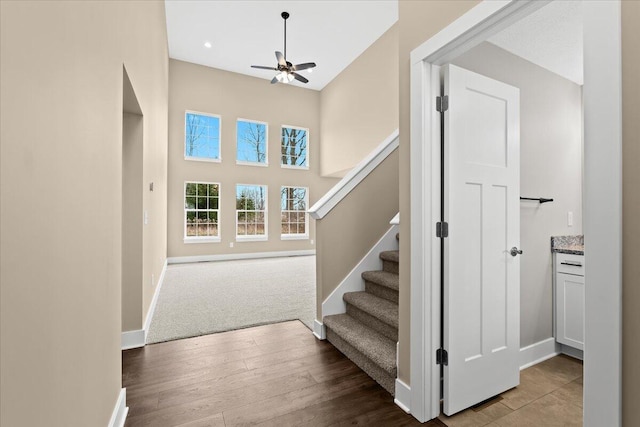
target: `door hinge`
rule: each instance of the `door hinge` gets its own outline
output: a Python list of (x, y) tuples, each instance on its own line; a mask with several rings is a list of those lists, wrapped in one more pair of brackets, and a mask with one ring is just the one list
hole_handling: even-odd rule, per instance
[(438, 96), (436, 99), (436, 110), (439, 112), (444, 112), (448, 110), (448, 96), (444, 95), (446, 96)]
[(437, 349), (436, 354), (436, 364), (441, 365), (447, 366), (448, 364), (448, 353), (446, 350), (442, 349)]
[(448, 223), (446, 222), (437, 222), (436, 225), (436, 237), (440, 238), (444, 238), (448, 237)]

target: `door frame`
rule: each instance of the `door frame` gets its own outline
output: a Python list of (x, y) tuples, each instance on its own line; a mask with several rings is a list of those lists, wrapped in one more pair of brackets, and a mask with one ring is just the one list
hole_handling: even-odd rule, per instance
[[(584, 172), (583, 233), (587, 235), (585, 256), (588, 260), (588, 282), (610, 286), (585, 287), (584, 407), (584, 426), (621, 425), (621, 386), (622, 190), (621, 23), (620, 0), (584, 2), (584, 57), (585, 79), (583, 88), (584, 110)], [(440, 412), (440, 369), (435, 360), (435, 353), (439, 346), (440, 316), (440, 298), (439, 239), (434, 232), (440, 209), (440, 123), (434, 100), (440, 93), (439, 70), (440, 66), (545, 5), (550, 1), (516, 0), (484, 0), (411, 52), (410, 89), (410, 129), (411, 261), (410, 280), (411, 292), (410, 345), (411, 413), (421, 422), (437, 417)], [(606, 318), (597, 318), (597, 313), (610, 313)]]

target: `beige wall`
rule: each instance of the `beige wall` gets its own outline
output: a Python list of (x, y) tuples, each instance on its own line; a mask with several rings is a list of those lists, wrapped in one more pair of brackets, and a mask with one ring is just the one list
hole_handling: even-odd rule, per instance
[[(294, 86), (272, 85), (266, 80), (170, 59), (169, 124), (169, 154), (168, 251), (169, 257), (175, 257), (277, 251), (315, 250), (315, 223), (310, 219), (310, 239), (281, 241), (280, 236), (280, 186), (304, 186), (309, 188), (310, 206), (336, 183), (336, 178), (320, 178), (320, 92)], [(220, 243), (184, 243), (184, 181), (217, 182), (221, 184)], [(268, 242), (237, 242), (235, 238), (235, 184), (259, 184), (268, 186)], [(221, 115), (221, 163), (184, 160), (184, 118), (186, 110)], [(236, 165), (236, 122), (238, 118), (268, 122), (268, 167)], [(306, 170), (283, 169), (280, 165), (280, 135), (282, 124), (309, 128), (308, 140), (310, 168)]]
[(317, 317), (320, 317), (322, 303), (378, 241), (391, 227), (389, 223), (398, 212), (398, 150), (396, 149), (337, 205), (323, 218), (317, 221), (318, 244), (316, 256), (317, 296)]
[(361, 160), (380, 144), (385, 138), (398, 128), (398, 24), (394, 25), (325, 87), (321, 91), (321, 106), (320, 111), (322, 140), (321, 151), (321, 172), (323, 176), (343, 176)]
[[(556, 235), (582, 234), (582, 95), (580, 86), (498, 47), (485, 42), (451, 61), (456, 65), (508, 84), (520, 89), (520, 194), (526, 197), (553, 197), (554, 202), (541, 205), (533, 202), (521, 202), (520, 247), (524, 252), (521, 261), (521, 273), (520, 346), (525, 347), (553, 336), (552, 259), (550, 248), (550, 236)], [(574, 224), (572, 228), (567, 226), (567, 215), (569, 211), (573, 212)]]
[(5, 2), (0, 2), (0, 138), (0, 234), (0, 318), (1, 426), (106, 426), (121, 388), (121, 263), (122, 77), (125, 63), (144, 114), (144, 181), (156, 183), (156, 192), (144, 196), (144, 208), (149, 211), (149, 224), (145, 230), (145, 275), (159, 277), (166, 252), (166, 169), (168, 73), (166, 28), (163, 2)]
[(622, 34), (623, 122), (623, 300), (623, 356), (622, 377), (623, 387), (622, 394), (623, 426), (640, 425), (640, 406), (637, 401), (640, 394), (640, 339), (640, 270), (639, 254), (640, 240), (640, 87), (640, 52), (637, 41), (640, 40), (640, 1), (624, 1), (622, 5)]
[[(399, 95), (400, 155), (399, 198), (401, 218), (400, 231), (402, 238), (400, 242), (400, 252), (410, 254), (410, 160), (409, 156), (410, 150), (409, 142), (410, 128), (410, 52), (434, 35), (479, 2), (462, 0), (458, 1), (436, 0), (425, 1), (405, 0), (399, 0)], [(409, 384), (410, 376), (410, 259), (405, 256), (400, 264), (399, 339), (400, 344), (398, 374), (401, 380)]]

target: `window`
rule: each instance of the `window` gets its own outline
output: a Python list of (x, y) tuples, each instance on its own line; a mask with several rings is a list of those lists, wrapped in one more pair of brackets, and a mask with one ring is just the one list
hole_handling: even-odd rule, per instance
[(281, 134), (281, 167), (290, 168), (297, 168), (308, 169), (308, 129), (289, 126), (283, 126)]
[(218, 162), (221, 160), (220, 149), (220, 116), (201, 113), (190, 112), (186, 112), (185, 117), (185, 159), (192, 160), (214, 161)]
[(267, 123), (238, 119), (237, 124), (237, 163), (264, 166), (268, 166), (267, 155)]
[(219, 219), (220, 183), (185, 182), (185, 222), (184, 235), (185, 241), (200, 242), (213, 242), (220, 241), (219, 226)]
[(267, 240), (267, 186), (255, 185), (242, 185), (240, 184), (236, 186), (236, 238), (239, 240)]
[(292, 239), (304, 239), (308, 238), (308, 214), (306, 213), (308, 201), (308, 189), (304, 187), (283, 187), (281, 189), (281, 237), (283, 240)]

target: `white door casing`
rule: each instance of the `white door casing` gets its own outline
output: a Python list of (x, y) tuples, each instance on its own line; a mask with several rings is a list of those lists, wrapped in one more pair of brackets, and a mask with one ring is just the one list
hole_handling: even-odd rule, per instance
[(520, 164), (519, 89), (455, 66), (447, 65), (442, 68), (444, 79), (444, 93), (448, 96), (449, 106), (445, 114), (444, 132), (445, 182), (444, 193), (445, 217), (449, 225), (449, 237), (445, 239), (444, 296), (444, 348), (448, 353), (448, 364), (444, 368), (444, 413), (451, 415), (518, 385), (519, 381), (520, 317), (520, 256), (512, 256), (509, 251), (520, 244), (520, 210), (519, 206)]

